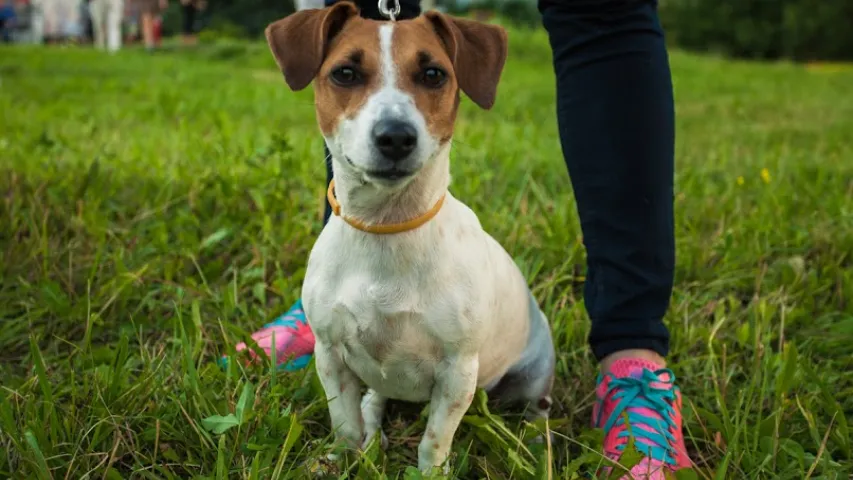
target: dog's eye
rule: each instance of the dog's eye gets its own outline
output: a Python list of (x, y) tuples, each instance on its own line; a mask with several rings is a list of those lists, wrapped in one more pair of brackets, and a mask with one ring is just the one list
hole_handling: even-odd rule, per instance
[(358, 72), (354, 68), (348, 67), (341, 67), (334, 70), (331, 74), (332, 81), (341, 86), (351, 86), (359, 83), (361, 78)]
[(442, 86), (446, 80), (446, 76), (445, 72), (438, 68), (431, 67), (424, 70), (421, 75), (421, 80), (423, 84), (429, 87), (436, 88)]

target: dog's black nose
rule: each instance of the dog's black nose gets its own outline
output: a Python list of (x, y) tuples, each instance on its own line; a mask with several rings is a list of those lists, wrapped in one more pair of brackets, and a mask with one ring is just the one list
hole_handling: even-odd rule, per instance
[(372, 132), (374, 139), (374, 143), (381, 154), (390, 160), (396, 162), (401, 160), (408, 156), (417, 146), (417, 132), (413, 126), (408, 123), (397, 120), (386, 120), (377, 123), (374, 127)]

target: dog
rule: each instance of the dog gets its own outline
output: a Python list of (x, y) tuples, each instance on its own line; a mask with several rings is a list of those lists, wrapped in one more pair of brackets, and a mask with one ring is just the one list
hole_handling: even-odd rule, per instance
[[(316, 369), (328, 400), (328, 409), (337, 440), (352, 448), (365, 448), (378, 432), (384, 448), (388, 440), (380, 429), (387, 399), (430, 403), (430, 414), (418, 451), (418, 469), (444, 468), (456, 430), (480, 387), (502, 402), (525, 403), (529, 419), (550, 415), (555, 355), (549, 324), (510, 255), (482, 227), (473, 211), (450, 194), (449, 155), (461, 90), (482, 109), (492, 108), (509, 46), (504, 28), (429, 11), (412, 20), (391, 22), (363, 19), (352, 3), (338, 3), (328, 8), (303, 10), (270, 24), (265, 31), (266, 40), (288, 86), (296, 92), (314, 83), (316, 119), (331, 154), (334, 177), (327, 194), (335, 214), (321, 232), (309, 256), (302, 292), (305, 314), (316, 337)], [(369, 387), (362, 398), (362, 383)]]

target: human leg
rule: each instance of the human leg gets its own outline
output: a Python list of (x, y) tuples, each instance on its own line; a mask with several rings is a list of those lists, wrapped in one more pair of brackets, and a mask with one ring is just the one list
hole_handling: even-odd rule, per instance
[(44, 43), (44, 31), (45, 21), (43, 8), (41, 4), (33, 4), (32, 1), (30, 6), (31, 10), (31, 31), (30, 29), (31, 41), (33, 44), (40, 45)]
[(121, 47), (121, 43), (122, 39), (121, 34), (121, 27), (124, 4), (123, 0), (109, 0), (109, 7), (106, 16), (106, 23), (107, 49), (111, 52), (117, 52)]
[(149, 11), (143, 11), (140, 15), (140, 24), (142, 32), (143, 41), (146, 49), (151, 50), (155, 47), (154, 30), (154, 21), (153, 14)]
[(628, 433), (619, 414), (627, 412), (636, 436), (638, 449), (648, 456), (632, 473), (638, 478), (663, 478), (663, 467), (677, 468), (689, 465), (681, 431), (680, 396), (664, 360), (669, 348), (669, 333), (662, 320), (669, 305), (674, 269), (673, 184), (674, 144), (674, 110), (671, 78), (665, 44), (654, 1), (539, 1), (543, 21), (551, 42), (557, 85), (557, 111), (561, 144), (574, 190), (586, 248), (588, 269), (584, 298), (592, 323), (589, 342), (602, 371), (597, 392), (599, 401), (594, 413), (594, 425), (605, 428), (605, 451), (616, 459), (627, 441)]
[(93, 42), (96, 48), (103, 49), (106, 47), (105, 10), (105, 0), (92, 0), (88, 5), (90, 15), (92, 20), (93, 36)]
[(195, 35), (194, 26), (196, 11), (196, 4), (192, 1), (188, 1), (182, 4), (182, 42), (187, 45), (195, 43)]
[(140, 10), (140, 26), (145, 47), (148, 50), (154, 50), (159, 44), (157, 37), (156, 39), (155, 24), (156, 18), (160, 13), (162, 6), (163, 10), (166, 6), (162, 0), (138, 0), (138, 6)]
[(674, 117), (673, 96), (666, 49), (653, 1), (602, 1), (546, 4), (543, 9), (543, 20), (551, 40), (557, 84), (558, 123), (562, 148), (573, 186), (587, 253), (588, 271), (585, 293), (586, 307), (593, 322), (589, 340), (596, 358), (602, 360), (612, 353), (627, 349), (645, 349), (665, 358), (669, 347), (669, 333), (661, 321), (668, 307), (672, 287), (674, 266), (673, 199)]
[(7, 28), (7, 24), (9, 24), (12, 22), (4, 18), (0, 18), (0, 39), (4, 43), (11, 43), (12, 41), (11, 27)]

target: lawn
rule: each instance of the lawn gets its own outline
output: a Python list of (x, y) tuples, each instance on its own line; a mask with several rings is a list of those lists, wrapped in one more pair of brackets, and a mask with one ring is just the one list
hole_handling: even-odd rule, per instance
[[(273, 373), (269, 365), (218, 367), (216, 360), (296, 300), (308, 253), (319, 231), (324, 180), (321, 140), (313, 116), (312, 91), (290, 93), (263, 43), (220, 42), (189, 50), (173, 50), (150, 55), (133, 48), (112, 56), (78, 47), (2, 48), (0, 61), (0, 478), (301, 478), (325, 472), (338, 478), (403, 478), (405, 466), (416, 464), (416, 446), (423, 428), (422, 405), (395, 405), (386, 428), (391, 444), (387, 453), (373, 448), (351, 463), (321, 464), (330, 436), (324, 397), (312, 367), (293, 373)], [(670, 361), (684, 391), (687, 443), (698, 466), (692, 478), (742, 479), (847, 479), (853, 472), (853, 89), (853, 68), (744, 63), (672, 52), (677, 104), (677, 278), (667, 322), (674, 336)], [(589, 326), (581, 295), (585, 259), (574, 203), (557, 138), (550, 54), (544, 33), (513, 31), (510, 58), (494, 111), (483, 112), (464, 100), (456, 135), (452, 191), (475, 210), (483, 224), (515, 257), (552, 322), (558, 349), (557, 409), (549, 426), (557, 433), (550, 452), (518, 442), (526, 428), (512, 411), (500, 417), (478, 402), (456, 436), (454, 469), (461, 478), (576, 478), (600, 465), (600, 433), (588, 428), (596, 366), (585, 342)]]

